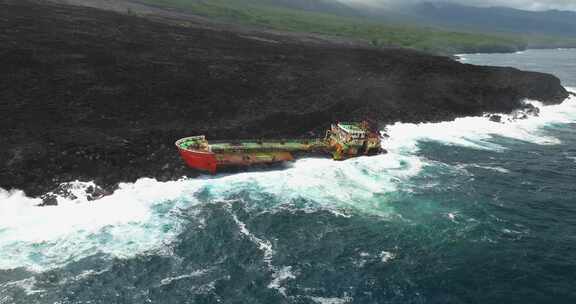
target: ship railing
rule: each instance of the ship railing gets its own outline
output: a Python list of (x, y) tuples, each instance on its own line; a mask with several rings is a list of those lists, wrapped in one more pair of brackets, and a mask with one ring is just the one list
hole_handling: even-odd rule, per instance
[(201, 141), (206, 140), (206, 137), (204, 135), (200, 135), (198, 136), (194, 136), (186, 138), (188, 140), (194, 141), (192, 140)]
[(175, 142), (175, 145), (179, 148), (190, 150), (207, 151), (209, 151), (204, 147), (208, 147), (207, 142), (207, 141), (204, 135), (199, 135), (201, 136), (195, 136), (183, 138)]
[(199, 135), (201, 136), (193, 136), (180, 139), (177, 142), (176, 140), (176, 144), (187, 142), (201, 142), (206, 141), (206, 139), (204, 135)]

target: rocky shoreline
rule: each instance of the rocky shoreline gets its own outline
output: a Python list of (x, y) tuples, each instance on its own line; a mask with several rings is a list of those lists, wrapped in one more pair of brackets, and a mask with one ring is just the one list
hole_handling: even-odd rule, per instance
[(89, 8), (52, 4), (41, 1), (1, 1), (0, 6), (0, 94), (0, 165), (0, 188), (24, 190), (30, 196), (42, 195), (63, 183), (76, 180), (93, 181), (107, 191), (113, 190), (119, 182), (132, 182), (144, 176), (168, 180), (196, 174), (183, 165), (173, 145), (178, 138), (202, 133), (211, 138), (272, 138), (318, 134), (332, 121), (372, 119), (380, 123), (440, 121), (487, 113), (509, 113), (524, 106), (522, 100), (528, 98), (548, 104), (559, 104), (569, 96), (555, 76), (509, 68), (484, 67), (461, 64), (451, 59), (402, 49), (375, 49), (361, 44), (302, 36), (256, 31), (236, 31), (197, 20), (184, 25)]

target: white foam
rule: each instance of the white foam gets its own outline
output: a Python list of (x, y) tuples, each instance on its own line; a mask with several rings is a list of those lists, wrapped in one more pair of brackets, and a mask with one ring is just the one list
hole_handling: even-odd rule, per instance
[[(247, 194), (257, 202), (272, 204), (268, 207), (288, 205), (304, 200), (317, 210), (354, 210), (385, 217), (394, 213), (393, 209), (374, 197), (379, 194), (397, 191), (405, 180), (420, 173), (423, 168), (434, 164), (417, 155), (419, 141), (436, 141), (450, 145), (458, 145), (479, 149), (499, 150), (504, 148), (489, 141), (493, 136), (497, 135), (540, 144), (557, 144), (558, 140), (544, 134), (540, 128), (551, 123), (570, 123), (576, 121), (576, 97), (560, 105), (542, 107), (540, 117), (505, 123), (492, 122), (484, 117), (461, 118), (451, 122), (419, 124), (395, 124), (389, 128), (390, 139), (383, 143), (389, 154), (370, 157), (362, 157), (338, 163), (328, 159), (301, 159), (287, 169), (267, 172), (251, 172), (200, 179), (186, 179), (169, 182), (160, 182), (150, 179), (143, 179), (131, 184), (122, 184), (114, 194), (92, 202), (86, 199), (86, 184), (79, 184), (71, 189), (76, 199), (58, 198), (59, 205), (54, 207), (35, 207), (42, 201), (24, 196), (24, 192), (0, 190), (0, 269), (25, 268), (38, 271), (55, 268), (97, 253), (102, 253), (122, 258), (164, 248), (180, 232), (178, 210), (201, 202), (194, 197), (197, 192), (209, 193), (209, 201), (220, 201)], [(279, 271), (271, 263), (273, 252), (270, 242), (251, 235), (242, 222), (238, 221), (240, 231), (258, 244), (271, 268)], [(490, 166), (505, 173), (501, 168)]]
[(510, 170), (507, 169), (502, 167), (496, 166), (491, 166), (475, 164), (472, 164), (468, 165), (463, 165), (464, 168), (469, 167), (483, 169), (497, 172), (505, 174), (510, 173)]
[(271, 281), (267, 287), (269, 288), (278, 290), (278, 292), (284, 296), (286, 296), (286, 288), (282, 286), (282, 283), (287, 280), (296, 278), (295, 274), (292, 273), (292, 267), (290, 266), (285, 266), (274, 272), (273, 271), (272, 277), (273, 275), (273, 280)]
[[(163, 249), (178, 233), (181, 220), (177, 215), (178, 209), (200, 203), (194, 196), (199, 191), (210, 193), (211, 201), (221, 201), (246, 193), (257, 201), (268, 201), (270, 196), (278, 198), (277, 204), (290, 204), (303, 198), (313, 203), (314, 210), (333, 210), (339, 214), (345, 214), (347, 209), (361, 210), (385, 216), (388, 212), (381, 208), (377, 210), (369, 203), (375, 194), (395, 190), (399, 181), (418, 173), (423, 164), (417, 157), (388, 154), (374, 157), (367, 157), (341, 162), (337, 162), (327, 159), (303, 159), (296, 162), (291, 167), (284, 170), (261, 172), (248, 172), (211, 178), (187, 179), (165, 183), (150, 179), (142, 179), (133, 184), (123, 184), (111, 195), (95, 201), (87, 201), (82, 185), (76, 185), (73, 199), (58, 197), (59, 206), (37, 207), (41, 200), (27, 197), (20, 191), (0, 191), (0, 269), (9, 269), (21, 267), (36, 271), (42, 271), (63, 265), (97, 253), (102, 253), (121, 258), (126, 258), (152, 250)], [(242, 222), (238, 221), (241, 232), (257, 243), (269, 264), (273, 252), (270, 243), (252, 236)]]
[(212, 180), (206, 189), (216, 197), (221, 197), (235, 193), (243, 193), (250, 196), (254, 202), (265, 200), (269, 203), (268, 197), (272, 196), (288, 204), (304, 199), (315, 204), (314, 208), (348, 209), (361, 210), (368, 212), (376, 212), (386, 216), (386, 210), (382, 209), (376, 210), (365, 202), (371, 200), (377, 193), (384, 193), (396, 190), (400, 180), (405, 179), (418, 173), (423, 165), (418, 157), (390, 154), (371, 157), (363, 157), (342, 162), (336, 162), (329, 159), (303, 159), (296, 162), (288, 169), (266, 172), (248, 172), (225, 176)]
[(500, 136), (532, 143), (544, 145), (553, 145), (561, 143), (558, 139), (544, 134), (541, 129), (552, 123), (571, 123), (576, 122), (576, 98), (573, 96), (560, 105), (544, 106), (536, 101), (529, 102), (539, 107), (541, 111), (539, 116), (521, 120), (508, 121), (504, 114), (504, 123), (492, 122), (488, 117), (467, 117), (448, 122), (412, 124), (406, 123), (397, 123), (388, 127), (389, 140), (384, 143), (385, 147), (392, 152), (400, 154), (415, 154), (418, 150), (418, 143), (424, 141), (434, 141), (449, 145), (461, 146), (483, 150), (501, 150), (506, 148), (489, 141), (495, 136)]
[(201, 270), (197, 270), (189, 274), (182, 275), (171, 277), (169, 277), (162, 279), (160, 285), (168, 285), (175, 281), (177, 281), (185, 279), (198, 277), (203, 275), (207, 273), (208, 271), (207, 269), (203, 269)]
[(456, 60), (457, 61), (464, 63), (465, 62), (469, 60), (466, 57), (467, 54), (455, 54), (454, 57)]
[(61, 184), (61, 188), (65, 189), (68, 193), (65, 195), (59, 195), (52, 192), (48, 193), (56, 196), (56, 200), (58, 205), (75, 203), (81, 203), (88, 202), (91, 196), (89, 193), (88, 189), (96, 189), (99, 187), (93, 182), (84, 182), (76, 180), (72, 182)]
[(380, 258), (382, 263), (386, 263), (394, 259), (397, 256), (393, 253), (388, 251), (381, 251), (379, 255)]
[[(18, 287), (25, 292), (26, 295), (31, 295), (43, 293), (47, 290), (41, 289), (35, 289), (36, 279), (33, 277), (24, 279), (16, 281), (8, 282), (0, 285), (0, 294), (5, 294), (6, 290), (10, 289), (14, 287)], [(2, 302), (2, 298), (0, 298), (0, 303), (12, 303), (10, 302)], [(8, 300), (11, 298), (7, 298)]]
[(272, 273), (272, 279), (268, 286), (268, 288), (277, 290), (281, 295), (286, 296), (286, 288), (282, 286), (283, 282), (290, 279), (294, 279), (297, 277), (292, 272), (292, 267), (290, 266), (278, 267), (273, 265), (272, 260), (275, 252), (270, 241), (258, 237), (249, 230), (244, 222), (240, 221), (236, 214), (231, 212), (232, 217), (238, 226), (240, 233), (247, 237), (252, 242), (257, 245), (259, 249), (263, 254), (263, 260), (267, 267)]
[(99, 252), (119, 257), (129, 257), (169, 241), (179, 228), (172, 219), (170, 212), (179, 206), (177, 202), (165, 212), (153, 209), (172, 202), (186, 195), (187, 185), (179, 181), (162, 183), (149, 179), (143, 179), (133, 184), (122, 184), (114, 194), (94, 202), (87, 202), (82, 199), (69, 200), (59, 199), (60, 205), (49, 207), (37, 207), (41, 200), (26, 197), (23, 192), (0, 190), (0, 269), (7, 269), (25, 267), (31, 270), (41, 271), (62, 265)]
[(274, 254), (274, 249), (273, 251), (272, 245), (269, 241), (259, 238), (250, 232), (247, 228), (245, 223), (239, 220), (235, 214), (231, 214), (234, 220), (238, 226), (241, 233), (247, 237), (251, 241), (257, 245), (259, 249), (263, 252), (264, 256), (264, 261), (267, 265), (269, 269), (273, 269), (272, 263), (272, 259)]
[(353, 298), (349, 297), (338, 298), (334, 297), (335, 298), (319, 297), (308, 297), (312, 300), (317, 303), (322, 304), (342, 304), (349, 303), (353, 301)]
[(102, 270), (97, 271), (93, 270), (92, 269), (83, 271), (79, 274), (73, 277), (73, 280), (76, 281), (84, 280), (84, 279), (102, 274), (110, 270), (111, 269), (107, 268)]

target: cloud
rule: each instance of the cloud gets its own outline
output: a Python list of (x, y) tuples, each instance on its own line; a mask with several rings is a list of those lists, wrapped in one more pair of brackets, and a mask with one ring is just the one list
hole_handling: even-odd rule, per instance
[[(429, 0), (426, 2), (448, 2), (457, 3), (465, 5), (479, 6), (483, 7), (496, 6), (510, 7), (520, 9), (537, 11), (555, 9), (576, 11), (576, 0)], [(408, 4), (427, 1), (425, 0), (335, 0), (337, 1), (352, 5), (370, 6), (389, 7), (401, 6)]]

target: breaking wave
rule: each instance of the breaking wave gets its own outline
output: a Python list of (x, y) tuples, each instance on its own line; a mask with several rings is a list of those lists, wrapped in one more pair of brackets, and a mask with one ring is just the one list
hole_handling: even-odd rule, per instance
[[(380, 192), (394, 191), (398, 180), (418, 173), (422, 165), (418, 158), (383, 155), (372, 158), (362, 158), (347, 162), (335, 163), (327, 159), (305, 159), (298, 161), (285, 170), (268, 172), (251, 172), (200, 179), (185, 179), (169, 182), (161, 182), (151, 179), (142, 179), (132, 184), (121, 184), (119, 189), (112, 194), (96, 201), (89, 201), (76, 192), (77, 199), (58, 198), (59, 206), (38, 207), (42, 200), (26, 197), (22, 191), (0, 191), (0, 269), (10, 269), (24, 267), (37, 272), (60, 266), (98, 252), (121, 258), (128, 257), (166, 245), (180, 230), (179, 210), (198, 204), (245, 198), (247, 202), (265, 202), (272, 207), (289, 207), (293, 205), (314, 210), (336, 208), (335, 213), (340, 214), (350, 208), (370, 210), (370, 206), (362, 206), (361, 202)], [(374, 211), (385, 216), (385, 210)]]
[[(557, 123), (572, 123), (576, 121), (576, 98), (572, 97), (561, 105), (541, 106), (541, 115), (524, 120), (501, 123), (491, 121), (485, 117), (461, 118), (451, 122), (415, 124), (395, 124), (388, 127), (389, 138), (384, 144), (389, 154), (372, 157), (363, 157), (338, 163), (328, 159), (300, 159), (282, 171), (248, 172), (230, 175), (162, 182), (151, 179), (142, 179), (132, 184), (122, 184), (113, 194), (95, 201), (89, 201), (81, 190), (87, 187), (85, 183), (73, 181), (74, 197), (58, 197), (59, 206), (37, 207), (41, 200), (28, 197), (21, 191), (0, 190), (0, 270), (20, 268), (39, 272), (59, 267), (97, 253), (118, 258), (126, 258), (167, 247), (181, 231), (181, 210), (200, 204), (224, 202), (228, 200), (244, 199), (248, 208), (260, 208), (268, 211), (280, 208), (296, 208), (300, 210), (328, 210), (338, 216), (345, 216), (352, 211), (384, 218), (395, 217), (393, 208), (374, 197), (401, 190), (409, 179), (418, 175), (425, 167), (438, 165), (419, 155), (419, 143), (430, 141), (476, 149), (499, 151), (507, 148), (493, 141), (494, 137), (503, 137), (543, 145), (559, 144), (559, 140), (544, 132), (543, 127)], [(246, 225), (236, 218), (239, 230), (249, 239), (257, 243), (267, 259), (272, 259), (273, 250), (269, 242), (252, 235)], [(281, 268), (269, 264), (276, 274), (269, 286), (283, 292), (281, 282), (295, 278), (288, 266)], [(477, 167), (506, 173), (506, 167), (477, 165)], [(393, 254), (386, 253), (381, 256), (383, 261), (393, 259)], [(332, 300), (314, 299), (319, 302)]]
[(490, 121), (487, 117), (466, 117), (447, 122), (412, 124), (398, 123), (388, 127), (391, 140), (385, 144), (387, 149), (403, 152), (416, 152), (418, 148), (418, 143), (424, 141), (433, 141), (445, 144), (484, 150), (500, 150), (506, 148), (491, 141), (496, 136), (509, 138), (532, 143), (546, 145), (560, 144), (558, 139), (547, 135), (543, 128), (551, 124), (566, 123), (572, 123), (576, 121), (576, 97), (572, 96), (560, 105), (543, 106), (540, 102), (529, 102), (541, 109), (540, 116), (519, 120), (514, 120), (508, 115), (502, 115), (502, 123)]
[(178, 232), (178, 222), (173, 220), (179, 206), (192, 203), (186, 193), (186, 186), (179, 181), (162, 183), (149, 179), (142, 179), (133, 184), (124, 184), (112, 195), (90, 203), (82, 195), (77, 199), (58, 198), (59, 206), (37, 207), (41, 200), (26, 197), (21, 191), (0, 191), (0, 269), (10, 269), (24, 267), (33, 271), (40, 271), (67, 264), (98, 252), (119, 257), (129, 257), (169, 241)]

